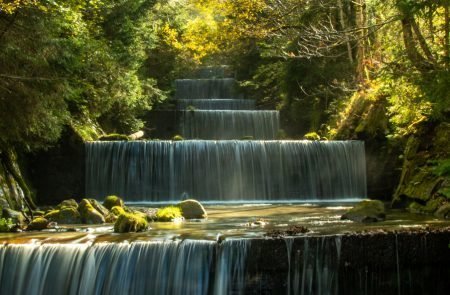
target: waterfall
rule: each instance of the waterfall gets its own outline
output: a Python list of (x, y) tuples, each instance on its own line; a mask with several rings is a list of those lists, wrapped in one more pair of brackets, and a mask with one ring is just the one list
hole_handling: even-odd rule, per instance
[(119, 294), (210, 294), (213, 289), (215, 294), (229, 294), (228, 290), (238, 293), (242, 291), (246, 252), (246, 240), (234, 240), (226, 241), (219, 245), (215, 242), (205, 241), (185, 240), (179, 241), (118, 243), (80, 244), (37, 244), (5, 245), (0, 246), (0, 294)]
[(279, 115), (277, 111), (260, 111), (226, 110), (204, 110), (202, 111), (185, 111), (182, 116), (180, 129), (183, 137), (193, 139), (239, 139), (246, 136), (250, 136), (255, 139), (273, 139), (277, 138), (279, 126)]
[(179, 79), (175, 81), (176, 95), (177, 99), (212, 99), (223, 98), (234, 98), (237, 91), (236, 87), (237, 87), (235, 79), (229, 78), (223, 78), (221, 79)]
[(255, 104), (255, 100), (249, 99), (178, 99), (177, 102), (177, 106), (179, 110), (185, 110), (191, 108), (201, 110), (251, 110), (256, 108)]
[(228, 140), (220, 141), (186, 140), (177, 142), (167, 141), (106, 142), (91, 142), (86, 144), (86, 192), (88, 196), (101, 199), (110, 194), (120, 195), (127, 201), (164, 201), (179, 200), (181, 195), (186, 194), (200, 200), (221, 201), (246, 200), (312, 200), (366, 197), (365, 157), (363, 141), (236, 141)]

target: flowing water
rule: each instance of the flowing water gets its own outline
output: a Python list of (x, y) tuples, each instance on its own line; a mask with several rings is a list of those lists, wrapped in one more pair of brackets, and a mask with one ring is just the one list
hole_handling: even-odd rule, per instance
[(92, 142), (86, 144), (86, 195), (100, 199), (112, 194), (123, 196), (126, 201), (162, 201), (179, 200), (185, 195), (201, 200), (219, 201), (286, 200), (362, 198), (366, 195), (364, 144), (358, 141), (217, 141), (190, 140), (177, 142), (167, 141), (107, 142)]
[[(127, 142), (91, 142), (86, 144), (86, 195), (99, 199), (112, 194), (123, 196), (128, 205), (149, 205), (175, 203), (186, 197), (193, 197), (205, 203), (209, 219), (172, 223), (150, 223), (151, 230), (142, 233), (114, 234), (111, 225), (77, 227), (73, 232), (55, 230), (41, 232), (0, 235), (0, 294), (271, 294), (376, 294), (380, 289), (385, 294), (399, 293), (404, 290), (424, 292), (425, 288), (415, 280), (450, 275), (446, 257), (430, 260), (435, 257), (429, 248), (442, 253), (447, 249), (447, 235), (441, 240), (424, 236), (426, 247), (412, 243), (407, 235), (395, 236), (395, 241), (383, 231), (430, 226), (446, 226), (444, 222), (427, 217), (415, 219), (402, 212), (390, 212), (386, 221), (372, 226), (358, 224), (339, 219), (352, 203), (366, 196), (366, 171), (363, 141), (276, 141), (279, 125), (278, 111), (255, 110), (254, 101), (241, 99), (237, 93), (236, 80), (224, 77), (227, 68), (208, 69), (198, 74), (203, 79), (184, 79), (175, 81), (178, 108), (184, 112), (180, 129), (183, 137), (220, 140), (151, 141)], [(418, 257), (425, 252), (427, 260), (419, 261), (424, 266), (431, 260), (434, 266), (424, 272), (412, 268), (400, 269), (410, 257)], [(293, 226), (305, 226), (310, 230), (301, 237), (266, 238), (271, 233), (285, 231)], [(359, 236), (350, 233), (371, 230), (382, 234)], [(266, 140), (228, 140), (243, 137)], [(439, 284), (435, 294), (447, 289)], [(72, 227), (60, 225), (60, 230)]]

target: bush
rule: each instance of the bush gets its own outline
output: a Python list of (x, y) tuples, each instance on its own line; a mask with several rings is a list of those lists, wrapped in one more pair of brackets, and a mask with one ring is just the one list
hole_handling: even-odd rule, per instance
[(14, 225), (11, 219), (10, 218), (6, 219), (7, 218), (0, 218), (0, 232), (10, 232), (12, 228)]

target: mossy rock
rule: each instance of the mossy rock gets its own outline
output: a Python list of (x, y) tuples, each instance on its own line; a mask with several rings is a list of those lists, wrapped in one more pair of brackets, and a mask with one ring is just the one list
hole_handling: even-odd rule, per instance
[(103, 206), (110, 210), (115, 206), (117, 206), (124, 207), (124, 203), (122, 199), (120, 197), (113, 195), (106, 197), (103, 203)]
[(305, 138), (303, 139), (316, 141), (320, 140), (320, 136), (315, 132), (310, 132), (306, 134), (302, 137)]
[(98, 139), (100, 141), (129, 141), (130, 139), (127, 135), (121, 134), (117, 134), (113, 133), (115, 134), (109, 134), (100, 136)]
[(122, 206), (116, 206), (112, 207), (110, 212), (115, 215), (118, 216), (122, 215), (120, 214), (125, 214), (126, 212)]
[(252, 140), (255, 138), (252, 136), (244, 136), (239, 139), (241, 140)]
[(366, 200), (357, 204), (351, 209), (343, 215), (342, 215), (341, 219), (345, 220), (346, 219), (358, 222), (366, 223), (382, 221), (385, 220), (386, 215), (385, 211), (385, 207), (382, 201), (376, 200)]
[(439, 218), (450, 219), (450, 203), (447, 203), (438, 208), (434, 214), (435, 216)]
[(106, 216), (105, 217), (105, 222), (109, 223), (113, 223), (117, 221), (118, 217), (122, 214), (126, 213), (126, 212), (123, 207), (119, 206), (114, 206), (110, 211), (110, 213)]
[(442, 183), (442, 179), (440, 177), (436, 177), (433, 173), (431, 167), (424, 167), (417, 173), (415, 173), (411, 180), (407, 184), (405, 188), (403, 189), (402, 193), (409, 198), (418, 200), (423, 201), (427, 201), (432, 197), (434, 192), (435, 192), (437, 187)]
[(44, 216), (45, 215), (45, 211), (39, 210), (33, 210), (33, 216), (36, 217)]
[(26, 219), (24, 215), (20, 212), (9, 208), (3, 208), (2, 211), (2, 217), (6, 219), (11, 219), (11, 220), (13, 223), (22, 227), (23, 226), (26, 224)]
[(27, 230), (42, 230), (47, 229), (47, 227), (50, 221), (43, 217), (37, 217), (27, 226)]
[(192, 199), (181, 201), (177, 206), (181, 209), (182, 215), (185, 219), (202, 219), (207, 218), (207, 213), (201, 203), (196, 200)]
[(133, 232), (137, 232), (144, 231), (148, 229), (148, 223), (145, 219), (140, 216), (136, 214), (128, 213), (124, 213), (119, 216), (114, 225), (114, 232), (119, 233)]
[(100, 224), (105, 223), (105, 217), (98, 211), (97, 211), (88, 199), (83, 199), (79, 204), (79, 210), (81, 217), (82, 222), (86, 224)]
[(73, 208), (78, 209), (78, 203), (73, 199), (68, 199), (63, 201), (55, 207), (58, 209), (61, 209), (65, 207)]
[(438, 209), (440, 207), (445, 203), (445, 198), (441, 197), (437, 197), (439, 198), (432, 199), (428, 201), (425, 205), (423, 205), (417, 202), (412, 202), (407, 208), (409, 212), (417, 214), (428, 214), (430, 215), (435, 213)]
[(161, 208), (156, 212), (156, 219), (157, 221), (166, 222), (170, 222), (176, 219), (182, 218), (183, 216), (180, 207), (174, 206), (169, 206)]
[(182, 141), (185, 139), (180, 135), (176, 135), (172, 137), (172, 141)]
[(93, 199), (88, 199), (91, 204), (94, 208), (95, 209), (105, 217), (106, 216), (109, 214), (109, 210), (99, 202), (97, 200)]
[(57, 222), (59, 224), (80, 224), (81, 222), (81, 218), (80, 214), (77, 209), (76, 209), (72, 207), (63, 207), (65, 208), (58, 210), (60, 209), (53, 210), (45, 214), (43, 217), (49, 221)]

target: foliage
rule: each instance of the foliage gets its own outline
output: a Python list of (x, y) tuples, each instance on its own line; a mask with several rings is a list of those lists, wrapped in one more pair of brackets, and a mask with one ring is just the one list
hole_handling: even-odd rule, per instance
[(0, 218), (0, 232), (10, 232), (12, 228), (14, 225), (11, 219), (10, 218), (6, 219), (7, 218)]
[(176, 219), (182, 218), (182, 213), (180, 207), (174, 206), (169, 206), (161, 208), (156, 212), (156, 219), (157, 221), (166, 222), (172, 221)]
[(434, 167), (433, 172), (435, 175), (440, 176), (450, 176), (450, 159), (444, 159), (446, 160), (441, 160), (437, 161), (437, 165)]

